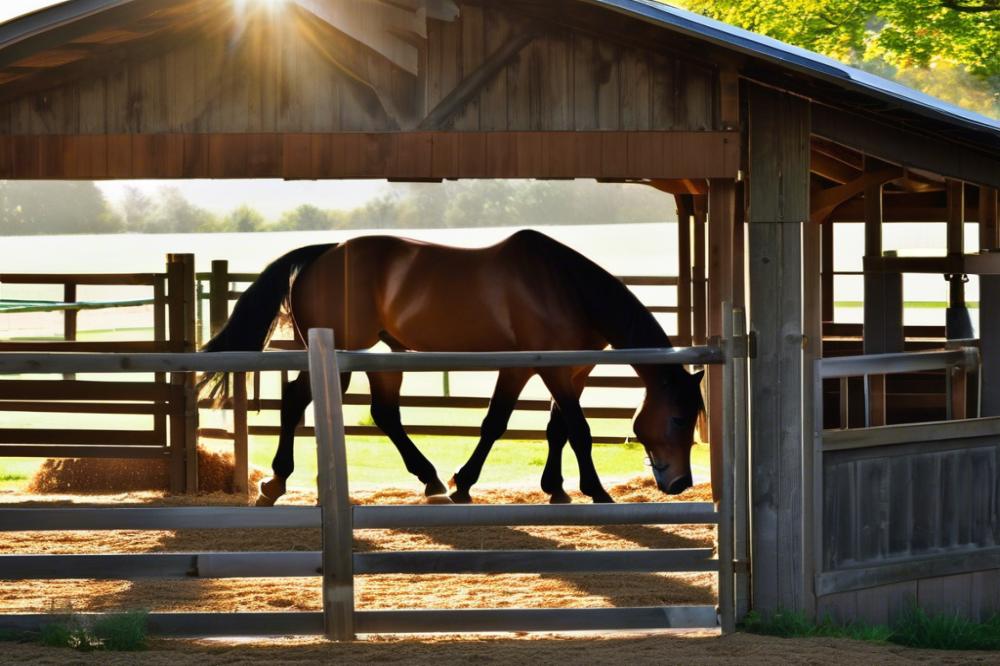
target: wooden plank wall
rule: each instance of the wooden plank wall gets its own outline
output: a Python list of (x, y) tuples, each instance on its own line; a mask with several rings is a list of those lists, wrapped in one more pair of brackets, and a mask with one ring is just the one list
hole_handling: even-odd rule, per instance
[(982, 571), (930, 578), (873, 587), (862, 590), (820, 596), (817, 602), (817, 613), (819, 617), (828, 617), (839, 622), (850, 622), (857, 621), (886, 626), (891, 626), (900, 615), (908, 610), (915, 603), (929, 613), (957, 614), (975, 621), (986, 622), (1000, 610), (1000, 568)]
[[(438, 126), (422, 129), (456, 129), (464, 131), (651, 130), (707, 131), (717, 128), (717, 69), (706, 63), (560, 27), (525, 21), (516, 13), (467, 3), (454, 23), (429, 19), (426, 64), (416, 81), (386, 60), (308, 16), (250, 23), (239, 36), (217, 26), (180, 34), (175, 40), (102, 63), (97, 55), (88, 73), (39, 93), (11, 95), (0, 85), (0, 135), (187, 134), (305, 132), (373, 132), (411, 129), (509, 39), (530, 29), (539, 33)], [(696, 163), (698, 152), (687, 156)]]
[(996, 519), (998, 504), (998, 442), (987, 439), (971, 441), (948, 440), (907, 445), (824, 453), (823, 567), (825, 571), (966, 549), (995, 546), (1000, 538), (1000, 525)]

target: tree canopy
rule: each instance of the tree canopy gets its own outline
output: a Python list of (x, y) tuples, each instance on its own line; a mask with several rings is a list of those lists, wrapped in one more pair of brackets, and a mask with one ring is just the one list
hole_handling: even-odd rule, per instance
[[(950, 85), (937, 87), (927, 92), (987, 114), (1000, 115), (1000, 0), (764, 0), (675, 0), (681, 5), (695, 12), (848, 62), (922, 88), (937, 78), (946, 78)], [(920, 69), (941, 70), (942, 76), (921, 76)]]

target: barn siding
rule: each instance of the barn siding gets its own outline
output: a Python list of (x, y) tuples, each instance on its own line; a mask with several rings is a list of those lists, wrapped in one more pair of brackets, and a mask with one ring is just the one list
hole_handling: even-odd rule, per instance
[[(0, 127), (12, 134), (50, 135), (160, 133), (386, 132), (415, 125), (497, 49), (526, 28), (515, 17), (493, 7), (464, 5), (461, 17), (453, 23), (430, 20), (421, 76), (418, 81), (379, 56), (360, 47), (350, 67), (367, 81), (357, 81), (338, 67), (331, 40), (339, 39), (315, 27), (302, 31), (302, 19), (249, 25), (237, 41), (224, 31), (192, 32), (159, 51), (93, 65), (88, 76), (0, 104)], [(456, 129), (465, 131), (674, 130), (703, 131), (717, 129), (718, 86), (716, 69), (701, 63), (557, 26), (547, 27), (437, 129)]]

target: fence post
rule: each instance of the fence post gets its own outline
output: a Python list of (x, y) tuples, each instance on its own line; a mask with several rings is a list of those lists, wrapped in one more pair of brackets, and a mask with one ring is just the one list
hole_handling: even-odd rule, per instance
[[(193, 254), (169, 254), (167, 266), (168, 272), (168, 300), (169, 304), (168, 321), (170, 347), (173, 352), (195, 352), (196, 325), (195, 308), (195, 263)], [(185, 491), (189, 493), (197, 492), (198, 484), (197, 426), (198, 412), (194, 387), (195, 378), (193, 373), (174, 373), (171, 377), (171, 383), (178, 386), (178, 393), (182, 398), (174, 408), (171, 419), (171, 435), (172, 459), (176, 467), (178, 457), (182, 460)]]
[(341, 386), (335, 351), (333, 330), (328, 329), (311, 329), (308, 334), (309, 365), (314, 407), (318, 462), (318, 493), (322, 510), (324, 623), (327, 637), (333, 640), (350, 640), (354, 638), (353, 538), (352, 512), (349, 495)]
[(209, 287), (209, 311), (211, 336), (215, 336), (228, 320), (229, 314), (229, 272), (227, 260), (213, 260), (211, 264), (211, 275)]
[[(74, 341), (77, 339), (78, 325), (78, 311), (74, 309), (67, 309), (63, 311), (64, 325), (64, 340), (69, 341)], [(64, 286), (63, 303), (75, 303), (77, 300), (77, 285), (72, 283), (67, 283), (62, 286)], [(63, 380), (74, 380), (77, 376), (71, 372), (63, 375)]]
[(733, 533), (734, 559), (737, 563), (734, 574), (734, 607), (735, 621), (741, 621), (749, 611), (750, 603), (749, 483), (749, 429), (747, 357), (749, 353), (745, 308), (733, 308), (732, 319), (732, 337), (739, 342), (739, 355), (735, 356), (730, 381), (732, 387), (731, 396), (733, 407), (733, 450), (731, 459), (734, 472), (730, 502), (733, 506), (734, 526)]
[(234, 491), (239, 494), (247, 495), (249, 470), (248, 457), (248, 408), (247, 385), (247, 373), (243, 372), (233, 373), (233, 407), (234, 429), (234, 468), (233, 473)]
[(717, 503), (718, 521), (718, 549), (719, 569), (718, 592), (722, 633), (730, 633), (735, 630), (734, 591), (734, 530), (733, 519), (734, 513), (733, 498), (735, 414), (737, 407), (735, 403), (734, 378), (736, 347), (733, 331), (733, 312), (730, 302), (723, 302), (722, 307), (723, 342), (725, 353), (721, 387), (715, 387), (716, 392), (724, 388), (726, 395), (719, 395), (722, 410), (721, 423), (721, 480)]

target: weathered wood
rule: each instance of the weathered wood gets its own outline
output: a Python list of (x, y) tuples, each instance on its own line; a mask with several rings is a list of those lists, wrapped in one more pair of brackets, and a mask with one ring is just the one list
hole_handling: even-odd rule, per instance
[[(980, 414), (984, 416), (1000, 415), (1000, 275), (980, 276), (979, 336), (981, 340), (982, 364), (980, 371), (981, 397)], [(980, 199), (979, 222), (982, 236), (988, 236), (985, 241), (993, 241), (993, 245), (980, 248), (987, 250), (996, 249), (998, 245), (997, 237), (998, 221), (997, 189), (984, 187), (980, 189)]]
[[(206, 147), (189, 134), (177, 139), (184, 145), (185, 161), (189, 158), (187, 151), (207, 151), (206, 156), (190, 155), (208, 161), (205, 173), (193, 174), (197, 177), (242, 177), (303, 179), (336, 178), (421, 179), (431, 177), (431, 170), (426, 166), (417, 173), (412, 164), (433, 165), (434, 178), (502, 177), (507, 178), (734, 178), (739, 168), (738, 135), (734, 132), (550, 132), (537, 131), (473, 133), (460, 137), (460, 148), (486, 147), (481, 162), (465, 151), (455, 161), (454, 146), (447, 133), (396, 133), (282, 134), (261, 142), (260, 135), (209, 135)], [(151, 178), (164, 176), (151, 168), (158, 158), (152, 146), (147, 160), (109, 174), (109, 178)], [(11, 172), (0, 176), (19, 179), (40, 177), (32, 165), (15, 159)], [(541, 146), (555, 142), (562, 146), (562, 150), (521, 154), (520, 146)], [(646, 153), (646, 159), (629, 160), (629, 143)], [(69, 164), (59, 177), (71, 179), (84, 177)], [(696, 163), (673, 159), (673, 155), (698, 155)], [(25, 142), (40, 144), (46, 137), (24, 137)], [(424, 147), (414, 153), (409, 149), (415, 143)], [(566, 152), (577, 156), (573, 161), (565, 158)], [(131, 157), (131, 144), (139, 135), (128, 138)], [(188, 177), (186, 173), (166, 177)], [(398, 160), (401, 151), (408, 159)]]
[(803, 487), (802, 378), (801, 226), (809, 215), (809, 108), (802, 100), (752, 85), (748, 88), (750, 187), (748, 266), (750, 271), (750, 330), (755, 333), (757, 354), (751, 366), (752, 454), (752, 559), (754, 563), (753, 594), (755, 608), (765, 614), (780, 609), (810, 610), (812, 593), (803, 570), (803, 497), (812, 490)]
[(317, 447), (319, 464), (318, 491), (322, 508), (323, 554), (323, 595), (326, 635), (335, 640), (351, 640), (354, 636), (354, 596), (353, 527), (348, 482), (340, 374), (332, 329), (311, 329), (309, 333), (309, 368), (317, 433)]
[[(707, 335), (714, 338), (724, 335), (724, 321), (723, 302), (732, 303), (733, 265), (733, 229), (735, 221), (735, 181), (713, 179), (710, 184), (707, 230), (708, 240)], [(722, 452), (724, 435), (723, 410), (724, 396), (729, 394), (730, 388), (726, 386), (723, 378), (724, 366), (718, 365), (708, 368), (708, 410), (713, 494), (718, 500), (722, 481), (721, 472), (725, 467), (722, 461)]]
[(212, 269), (210, 276), (209, 291), (210, 332), (212, 336), (216, 335), (229, 319), (229, 279), (228, 260), (213, 260), (211, 265)]
[(816, 135), (903, 166), (927, 170), (943, 176), (994, 187), (1000, 187), (1000, 158), (972, 147), (960, 146), (945, 139), (912, 131), (902, 126), (893, 126), (849, 112), (814, 103), (812, 107), (813, 119), (812, 130)]
[(986, 417), (966, 420), (959, 423), (947, 422), (892, 425), (874, 428), (828, 431), (823, 434), (825, 451), (842, 451), (892, 446), (911, 443), (929, 443), (957, 439), (972, 440), (978, 438), (986, 439), (1000, 437), (1000, 417)]
[[(358, 633), (435, 633), (460, 631), (476, 633), (522, 631), (592, 631), (709, 628), (716, 627), (716, 610), (712, 605), (632, 608), (451, 610), (393, 610), (359, 611), (356, 616)], [(180, 637), (320, 635), (324, 633), (323, 614), (318, 612), (237, 613), (153, 613), (147, 615), (151, 635)], [(18, 631), (37, 631), (52, 621), (52, 615), (11, 615), (0, 615), (0, 628)], [(101, 615), (82, 613), (82, 621), (95, 621)]]
[(232, 378), (233, 384), (234, 453), (233, 470), (233, 483), (234, 491), (245, 495), (248, 493), (249, 467), (249, 457), (248, 405), (246, 384), (247, 380), (246, 373), (234, 373)]
[(47, 508), (12, 508), (0, 509), (0, 531), (153, 530), (208, 529), (267, 529), (320, 528), (321, 515), (319, 507), (297, 507), (279, 506), (267, 511), (249, 507), (157, 507), (73, 508), (69, 507)]
[(679, 196), (675, 197), (677, 205), (678, 231), (677, 239), (678, 255), (677, 301), (678, 307), (678, 336), (675, 344), (682, 345), (688, 345), (693, 344), (692, 325), (692, 285), (691, 262), (691, 235), (692, 213), (690, 202), (690, 197)]
[(719, 566), (711, 548), (695, 549), (656, 549), (623, 551), (537, 550), (514, 550), (504, 551), (478, 550), (390, 551), (356, 553), (353, 557), (355, 573), (359, 575), (384, 574), (409, 574), (414, 575), (488, 573), (493, 574), (536, 573), (621, 572), (650, 572), (673, 571), (680, 572), (717, 571)]

